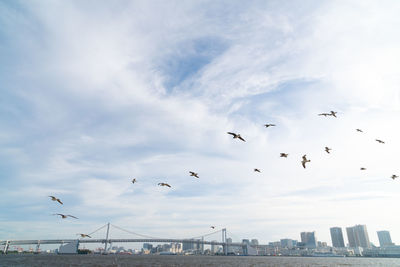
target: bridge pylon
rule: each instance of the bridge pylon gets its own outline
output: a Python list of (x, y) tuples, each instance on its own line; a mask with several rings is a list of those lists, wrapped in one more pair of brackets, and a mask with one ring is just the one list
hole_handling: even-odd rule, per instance
[(6, 241), (6, 242), (4, 246), (3, 253), (6, 254), (7, 254), (9, 247), (9, 242), (11, 241), (7, 240)]
[(107, 230), (106, 234), (105, 245), (104, 251), (106, 254), (108, 241), (109, 233), (110, 223), (108, 223), (107, 226)]
[(40, 247), (40, 240), (38, 240), (36, 247), (36, 252), (39, 253)]
[(226, 228), (223, 228), (222, 231), (222, 243), (225, 243), (225, 245), (223, 245), (224, 254), (227, 255), (228, 251), (227, 239)]

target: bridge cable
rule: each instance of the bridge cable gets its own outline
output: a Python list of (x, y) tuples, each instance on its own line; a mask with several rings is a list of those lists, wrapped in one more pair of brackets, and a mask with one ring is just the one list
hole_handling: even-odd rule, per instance
[(190, 238), (188, 239), (197, 239), (203, 237), (209, 236), (219, 232), (222, 232), (222, 228), (221, 230), (218, 230), (211, 233), (198, 236)]
[(162, 238), (154, 237), (140, 234), (126, 230), (122, 228), (112, 224), (110, 225), (118, 229), (131, 234), (146, 238), (153, 239), (164, 239)]
[(105, 225), (92, 232), (88, 234), (89, 236), (104, 228), (108, 225), (106, 223)]
[[(145, 235), (139, 234), (122, 228), (112, 224), (109, 224), (112, 226), (122, 231), (135, 235), (146, 238), (155, 239), (163, 239), (165, 238), (156, 237)], [(206, 237), (217, 233), (220, 232), (222, 232), (222, 228), (221, 230), (218, 230), (211, 233), (198, 236), (190, 238), (184, 238), (185, 240), (192, 239), (197, 239), (202, 237)]]
[(227, 231), (227, 239), (228, 237), (228, 236), (232, 238), (232, 237), (237, 238), (235, 239), (239, 241), (237, 242), (241, 242), (240, 238), (236, 235), (229, 231)]

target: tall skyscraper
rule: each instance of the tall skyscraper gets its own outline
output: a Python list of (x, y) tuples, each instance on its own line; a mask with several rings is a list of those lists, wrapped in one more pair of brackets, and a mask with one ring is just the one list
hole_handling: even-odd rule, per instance
[(392, 242), (391, 237), (389, 231), (377, 231), (378, 236), (380, 245), (380, 247), (384, 247), (394, 245)]
[(311, 232), (301, 232), (301, 242), (305, 243), (307, 248), (316, 248), (317, 246), (317, 240), (315, 235), (315, 231)]
[(293, 240), (291, 239), (281, 239), (280, 241), (282, 249), (283, 248), (292, 248), (293, 246)]
[(332, 227), (331, 229), (330, 227), (330, 231), (332, 242), (332, 246), (335, 247), (345, 247), (344, 242), (342, 230), (342, 228), (338, 227)]
[(370, 248), (371, 246), (367, 230), (366, 225), (356, 225), (352, 227), (347, 227), (346, 229), (350, 247), (357, 247)]

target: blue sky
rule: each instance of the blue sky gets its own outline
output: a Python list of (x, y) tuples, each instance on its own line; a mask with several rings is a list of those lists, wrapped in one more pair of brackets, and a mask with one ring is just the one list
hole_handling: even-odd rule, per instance
[[(79, 232), (89, 232), (108, 222), (144, 234), (169, 237), (195, 236), (208, 231), (210, 225), (226, 228), (240, 238), (257, 238), (263, 243), (284, 238), (300, 239), (299, 232), (315, 230), (319, 240), (330, 242), (329, 227), (366, 224), (372, 241), (378, 244), (376, 230), (390, 230), (394, 242), (400, 243), (399, 217), (391, 207), (399, 201), (399, 183), (390, 179), (391, 174), (400, 174), (397, 151), (399, 147), (400, 69), (398, 1), (349, 1), (288, 1), (252, 1), (245, 4), (240, 1), (75, 1), (1, 1), (0, 6), (0, 182), (0, 239), (69, 238)], [(50, 214), (58, 212), (79, 216), (79, 221), (62, 220)], [(247, 142), (239, 142), (226, 135), (227, 131), (240, 132)], [(338, 118), (320, 118), (317, 113), (338, 110)], [(312, 160), (306, 170), (301, 167), (300, 160), (304, 153)], [(48, 199), (47, 195), (57, 195), (66, 205), (60, 206)], [(157, 187), (158, 182), (169, 182), (173, 189)], [(188, 171), (198, 171), (200, 179), (190, 177)], [(264, 123), (276, 123), (277, 127), (265, 129)], [(290, 153), (287, 159), (278, 158), (280, 152)], [(333, 148), (329, 156), (323, 150), (326, 145)], [(376, 144), (375, 138), (386, 140), (386, 145)], [(365, 129), (365, 134), (356, 133), (355, 128)], [(129, 182), (132, 178), (139, 180), (134, 186)], [(358, 171), (361, 166), (367, 167), (367, 172)], [(262, 169), (262, 173), (253, 173), (254, 168)]]

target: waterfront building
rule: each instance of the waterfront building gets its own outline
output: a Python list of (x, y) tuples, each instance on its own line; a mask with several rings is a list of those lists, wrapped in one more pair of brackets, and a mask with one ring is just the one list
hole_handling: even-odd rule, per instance
[(343, 236), (342, 229), (341, 227), (333, 227), (331, 228), (330, 229), (331, 238), (332, 242), (332, 246), (338, 248), (345, 247), (344, 242)]
[(317, 241), (315, 233), (315, 231), (311, 232), (301, 232), (301, 242), (305, 244), (307, 248), (316, 248), (317, 246)]
[[(195, 244), (193, 243), (185, 243), (187, 242), (183, 243), (183, 250), (185, 251), (190, 250), (194, 250)], [(195, 239), (190, 239), (193, 240)]]
[(281, 239), (280, 242), (282, 248), (292, 248), (293, 246), (293, 240), (291, 239)]
[(347, 227), (346, 230), (349, 242), (349, 246), (354, 248), (359, 247), (367, 248), (371, 248), (371, 246), (367, 230), (366, 225), (356, 225), (352, 227)]
[(379, 240), (380, 246), (381, 247), (393, 246), (394, 244), (392, 242), (391, 237), (389, 231), (385, 231), (386, 230), (382, 231), (377, 231), (378, 236)]
[(143, 246), (143, 250), (146, 250), (151, 251), (153, 247), (153, 245), (149, 243), (144, 243)]
[(252, 239), (250, 243), (251, 243), (251, 245), (255, 246), (259, 245), (258, 239)]
[(183, 249), (182, 250), (182, 246), (183, 248), (182, 243), (172, 243), (171, 242), (169, 251), (173, 253), (181, 253)]
[[(211, 253), (214, 254), (218, 252), (219, 248), (219, 246), (217, 245), (211, 244)], [(213, 240), (212, 242), (219, 242), (217, 240)]]

